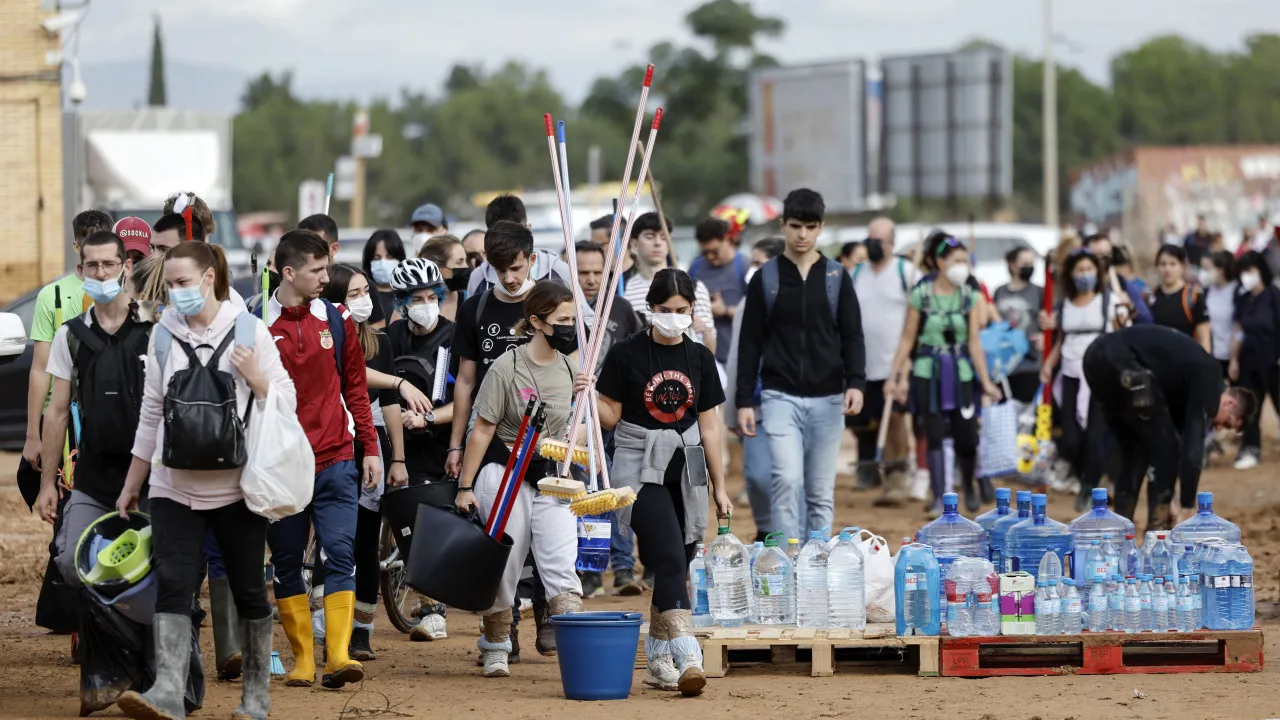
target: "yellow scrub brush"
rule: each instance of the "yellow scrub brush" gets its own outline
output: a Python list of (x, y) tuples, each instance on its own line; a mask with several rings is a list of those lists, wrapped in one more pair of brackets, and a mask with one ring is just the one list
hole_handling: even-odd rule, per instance
[(569, 507), (570, 511), (580, 517), (603, 514), (632, 505), (636, 500), (636, 493), (629, 487), (622, 487), (618, 488), (610, 488), (592, 493), (572, 502)]
[[(551, 439), (542, 439), (539, 448), (539, 454), (543, 457), (554, 461), (559, 464), (563, 464), (568, 452), (568, 444), (563, 441)], [(572, 463), (585, 467), (589, 464), (589, 449), (584, 446), (575, 446)]]
[(586, 487), (584, 483), (573, 479), (551, 476), (539, 480), (537, 484), (540, 493), (564, 502), (570, 502), (582, 499), (587, 497)]

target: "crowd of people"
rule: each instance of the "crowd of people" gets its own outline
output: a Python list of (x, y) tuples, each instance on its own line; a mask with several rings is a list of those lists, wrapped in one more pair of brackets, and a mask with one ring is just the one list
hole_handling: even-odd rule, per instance
[[(699, 254), (686, 270), (673, 266), (669, 228), (655, 212), (640, 215), (615, 245), (611, 215), (591, 223), (591, 237), (560, 253), (535, 248), (522, 201), (506, 194), (488, 204), (484, 228), (456, 238), (435, 204), (414, 211), (412, 239), (381, 229), (368, 238), (360, 267), (332, 263), (339, 229), (327, 215), (306, 217), (276, 245), (255, 297), (236, 293), (221, 248), (205, 242), (215, 223), (205, 203), (191, 193), (176, 194), (154, 225), (86, 210), (73, 223), (78, 270), (42, 289), (37, 302), (23, 476), (39, 475), (34, 507), (55, 529), (53, 563), (74, 595), (59, 629), (76, 627), (74, 541), (103, 513), (144, 509), (150, 518), (158, 593), (153, 624), (156, 680), (117, 699), (130, 718), (182, 717), (193, 625), (201, 622), (200, 590), (207, 576), (218, 678), (242, 680), (241, 718), (268, 716), (272, 618), (262, 566), (268, 549), (275, 609), (292, 651), (285, 685), (339, 688), (364, 678), (378, 598), (380, 510), (403, 487), (426, 488), (428, 503), (486, 517), (495, 512), (505, 467), (534, 400), (543, 408), (545, 437), (568, 436), (574, 396), (595, 391), (601, 450), (615, 484), (636, 490), (636, 504), (617, 513), (610, 538), (613, 591), (624, 596), (652, 592), (646, 684), (694, 695), (705, 685), (684, 573), (714, 511), (726, 522), (734, 505), (725, 485), (726, 449), (740, 442), (746, 495), (758, 532), (798, 538), (832, 525), (840, 449), (846, 428), (857, 438), (856, 486), (884, 488), (875, 505), (892, 506), (925, 494), (932, 515), (958, 478), (969, 512), (994, 499), (991, 480), (978, 465), (984, 407), (1008, 401), (1030, 408), (1051, 393), (1060, 430), (1058, 486), (1086, 499), (1105, 474), (1117, 485), (1116, 508), (1130, 517), (1150, 467), (1149, 527), (1170, 527), (1175, 483), (1180, 511), (1190, 511), (1214, 427), (1244, 428), (1237, 468), (1259, 462), (1258, 400), (1280, 396), (1280, 295), (1265, 257), (1253, 249), (1239, 256), (1166, 244), (1156, 257), (1160, 282), (1148, 288), (1133, 276), (1127, 254), (1103, 234), (1065, 243), (1049, 266), (1059, 292), (1050, 299), (1036, 282), (1037, 255), (1026, 246), (1007, 253), (1010, 282), (991, 291), (973, 276), (971, 248), (961, 239), (936, 231), (910, 257), (898, 251), (892, 220), (876, 218), (864, 242), (846, 244), (835, 258), (820, 253), (826, 210), (821, 194), (800, 188), (784, 199), (780, 233), (742, 249), (738, 229), (712, 217), (696, 225)], [(558, 469), (541, 457), (532, 460), (505, 527), (513, 548), (493, 605), (482, 615), (481, 673), (504, 678), (518, 659), (521, 610), (532, 609), (537, 653), (556, 653), (550, 616), (581, 610), (583, 599), (605, 593), (602, 575), (576, 571), (578, 530), (566, 504), (536, 488)], [(270, 524), (248, 509), (240, 486), (247, 420), (272, 395), (294, 410), (315, 455), (313, 499), (304, 511)], [(979, 335), (997, 321), (1026, 335), (1030, 349), (1015, 367), (997, 375)], [(424, 597), (410, 637), (427, 642), (448, 637), (447, 608)], [(600, 331), (606, 335), (595, 367), (580, 368), (579, 351)], [(64, 471), (68, 428), (74, 425), (74, 479)], [(313, 532), (321, 552), (314, 568), (303, 568)], [(610, 253), (618, 253), (618, 278), (604, 272)]]

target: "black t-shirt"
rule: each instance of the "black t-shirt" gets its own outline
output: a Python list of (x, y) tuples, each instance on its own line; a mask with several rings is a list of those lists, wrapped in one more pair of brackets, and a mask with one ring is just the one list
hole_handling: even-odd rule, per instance
[(1235, 320), (1240, 326), (1243, 334), (1239, 355), (1239, 364), (1246, 370), (1265, 368), (1272, 372), (1280, 358), (1280, 289), (1268, 284), (1257, 294), (1246, 292), (1237, 295), (1235, 303)]
[(685, 338), (678, 345), (663, 345), (654, 342), (648, 333), (638, 333), (616, 344), (609, 351), (596, 386), (602, 395), (622, 403), (622, 420), (649, 429), (674, 429), (682, 433), (697, 422), (698, 414), (714, 408), (726, 402), (714, 356), (706, 346)]
[(1150, 310), (1155, 324), (1170, 328), (1193, 337), (1195, 326), (1209, 322), (1206, 305), (1205, 294), (1201, 288), (1185, 285), (1182, 290), (1172, 293), (1166, 293), (1158, 286), (1151, 289), (1146, 298)]
[(389, 326), (395, 309), (394, 304), (394, 293), (390, 291), (375, 290), (374, 295), (374, 308), (369, 320), (370, 323), (374, 323), (384, 319)]
[[(451, 424), (441, 422), (421, 431), (404, 431), (404, 441), (406, 469), (413, 483), (424, 481), (438, 482), (445, 477), (445, 465), (451, 432)], [(399, 320), (388, 326), (387, 335), (390, 340), (390, 355), (393, 359), (411, 355), (425, 359), (429, 364), (435, 365), (438, 347), (449, 347), (449, 335), (457, 330), (446, 318), (440, 318), (432, 332), (423, 336), (412, 333), (408, 320)], [(433, 387), (425, 387), (413, 376), (405, 378), (430, 397)], [(447, 383), (444, 404), (452, 403), (453, 399), (453, 383)], [(451, 362), (450, 372), (456, 372), (456, 359)]]
[[(505, 353), (529, 341), (528, 335), (517, 335), (515, 328), (523, 318), (523, 302), (505, 302), (489, 290), (465, 301), (458, 312), (453, 348), (454, 354), (459, 358), (477, 362), (475, 382), (472, 392), (473, 402), (491, 364)], [(484, 306), (483, 316), (478, 318), (479, 308), (483, 302)]]
[[(377, 353), (374, 358), (366, 361), (366, 367), (390, 375), (394, 375), (392, 348), (388, 336), (383, 332), (375, 332), (375, 337), (377, 341)], [(393, 389), (381, 390), (369, 388), (370, 402), (377, 402), (382, 406), (398, 405), (400, 401), (399, 394)]]

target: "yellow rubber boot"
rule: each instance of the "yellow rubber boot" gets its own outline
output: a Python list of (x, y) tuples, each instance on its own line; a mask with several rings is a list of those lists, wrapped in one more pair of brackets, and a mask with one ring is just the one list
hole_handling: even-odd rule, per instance
[(303, 594), (277, 600), (281, 623), (291, 646), (294, 657), (294, 668), (286, 676), (286, 686), (310, 687), (314, 682), (316, 673), (311, 614), (307, 595)]
[(361, 664), (351, 659), (348, 654), (354, 614), (355, 596), (353, 591), (343, 591), (330, 594), (324, 597), (326, 666), (322, 681), (324, 688), (337, 689), (348, 683), (360, 682), (363, 678), (363, 668)]

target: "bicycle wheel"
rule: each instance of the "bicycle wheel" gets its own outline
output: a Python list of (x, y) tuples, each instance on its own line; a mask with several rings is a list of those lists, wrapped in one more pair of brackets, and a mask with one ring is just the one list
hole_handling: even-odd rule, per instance
[(379, 547), (380, 567), (380, 594), (389, 620), (398, 631), (408, 634), (418, 621), (416, 615), (421, 604), (421, 596), (406, 584), (405, 558), (401, 557), (390, 524), (383, 522)]
[(316, 567), (321, 569), (321, 584), (323, 580), (323, 567), (318, 537), (313, 528), (309, 532), (309, 537), (301, 574), (306, 593), (310, 599), (314, 584)]

